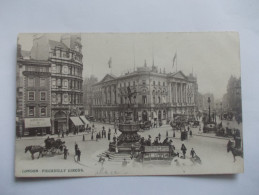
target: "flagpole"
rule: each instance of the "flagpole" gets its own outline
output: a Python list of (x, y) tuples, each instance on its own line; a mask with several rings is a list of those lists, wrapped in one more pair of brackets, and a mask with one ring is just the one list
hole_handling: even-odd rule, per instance
[(178, 62), (177, 57), (177, 49), (176, 52), (176, 71), (177, 73), (178, 63), (177, 60)]

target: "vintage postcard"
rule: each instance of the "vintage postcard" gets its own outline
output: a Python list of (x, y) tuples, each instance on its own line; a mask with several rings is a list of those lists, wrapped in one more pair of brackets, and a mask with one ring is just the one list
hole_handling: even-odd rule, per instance
[(63, 177), (141, 175), (183, 175), (206, 174), (229, 174), (244, 173), (242, 111), (239, 35), (234, 32), (204, 32), (200, 33), (55, 33), (29, 33), (19, 34), (17, 48), (16, 82), (16, 140), (15, 177)]

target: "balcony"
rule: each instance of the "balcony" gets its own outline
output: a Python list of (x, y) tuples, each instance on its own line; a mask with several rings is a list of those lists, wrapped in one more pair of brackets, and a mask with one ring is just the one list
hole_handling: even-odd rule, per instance
[(76, 79), (82, 80), (82, 75), (73, 75), (69, 74), (57, 73), (51, 73), (51, 77), (52, 76), (60, 77), (65, 78), (63, 77)]
[(66, 88), (59, 87), (55, 88), (51, 88), (51, 91), (54, 92), (72, 92), (79, 93), (83, 93), (82, 89), (72, 89)]

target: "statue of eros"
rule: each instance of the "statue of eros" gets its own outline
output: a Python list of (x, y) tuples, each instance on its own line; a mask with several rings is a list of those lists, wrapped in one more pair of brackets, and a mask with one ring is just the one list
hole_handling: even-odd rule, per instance
[[(129, 104), (132, 104), (131, 99), (133, 95), (137, 94), (136, 90), (135, 92), (131, 92), (131, 90), (129, 86), (127, 88), (127, 93)], [(134, 100), (136, 97), (137, 96), (134, 96)]]

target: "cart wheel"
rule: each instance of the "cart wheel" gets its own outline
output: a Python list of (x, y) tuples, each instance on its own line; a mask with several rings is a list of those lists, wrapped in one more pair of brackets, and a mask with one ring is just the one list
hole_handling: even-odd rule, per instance
[(53, 155), (56, 153), (56, 148), (52, 147), (50, 151), (52, 156)]

